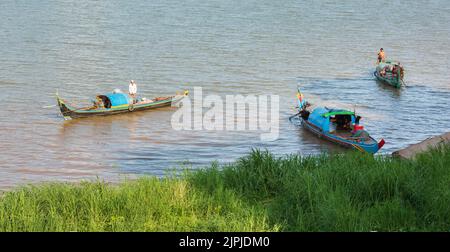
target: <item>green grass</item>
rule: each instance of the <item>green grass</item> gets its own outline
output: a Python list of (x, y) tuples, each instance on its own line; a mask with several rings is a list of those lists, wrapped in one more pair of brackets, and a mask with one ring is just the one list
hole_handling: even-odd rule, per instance
[(3, 194), (0, 199), (0, 231), (450, 231), (450, 146), (444, 146), (418, 156), (414, 161), (400, 160), (351, 152), (341, 155), (326, 155), (310, 157), (290, 156), (278, 158), (267, 152), (256, 150), (232, 164), (222, 167), (213, 164), (207, 169), (187, 173), (183, 176), (160, 179), (148, 177), (113, 185), (102, 182), (85, 182), (78, 184), (55, 183), (24, 187)]

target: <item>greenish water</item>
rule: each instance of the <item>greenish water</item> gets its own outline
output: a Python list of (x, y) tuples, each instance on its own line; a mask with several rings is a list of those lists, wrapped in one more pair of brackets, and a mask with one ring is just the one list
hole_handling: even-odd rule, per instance
[[(290, 153), (317, 154), (323, 151), (345, 151), (291, 125), (286, 118), (294, 112), (296, 86), (300, 84), (305, 94), (312, 103), (355, 109), (363, 115), (363, 123), (375, 138), (387, 140), (381, 153), (388, 153), (431, 136), (449, 131), (450, 119), (447, 112), (450, 99), (450, 8), (447, 1), (349, 1), (341, 2), (319, 1), (175, 1), (104, 1), (70, 0), (48, 1), (3, 0), (0, 4), (0, 106), (0, 188), (6, 188), (17, 184), (47, 180), (75, 180), (97, 177), (113, 181), (121, 174), (144, 174), (163, 175), (167, 169), (184, 163), (196, 167), (207, 165), (212, 161), (231, 162), (254, 147), (265, 148), (278, 155)], [(170, 126), (170, 117), (174, 109), (96, 119), (64, 122), (56, 107), (45, 107), (55, 104), (54, 94), (57, 89), (62, 96), (70, 100), (88, 99), (94, 94), (108, 92), (115, 88), (125, 89), (130, 78), (137, 81), (140, 93), (151, 96), (172, 94), (176, 91), (202, 86), (204, 94), (280, 94), (280, 138), (273, 142), (261, 142), (258, 134), (252, 132), (174, 131)], [(407, 88), (394, 90), (375, 81), (372, 75), (377, 50), (384, 46), (388, 58), (399, 60), (405, 66)]]

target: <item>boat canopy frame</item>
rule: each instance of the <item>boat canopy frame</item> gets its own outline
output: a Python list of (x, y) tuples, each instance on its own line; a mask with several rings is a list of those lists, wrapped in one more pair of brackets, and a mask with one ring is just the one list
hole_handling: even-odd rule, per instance
[(328, 117), (336, 115), (353, 115), (354, 117), (355, 113), (355, 112), (344, 110), (335, 110), (337, 111), (332, 111), (322, 114), (323, 117)]

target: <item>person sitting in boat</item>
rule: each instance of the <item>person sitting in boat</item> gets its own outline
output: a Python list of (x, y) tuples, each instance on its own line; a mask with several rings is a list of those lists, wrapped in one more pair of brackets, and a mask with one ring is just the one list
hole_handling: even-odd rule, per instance
[(386, 74), (387, 67), (386, 69), (386, 67), (380, 70), (380, 76), (384, 77)]
[(395, 78), (397, 75), (397, 66), (393, 66), (392, 69), (392, 76)]
[(135, 80), (131, 80), (129, 86), (129, 94), (132, 98), (133, 99), (133, 103), (136, 103), (136, 96), (137, 90), (137, 86), (134, 81)]
[(382, 62), (385, 62), (385, 53), (383, 49), (384, 48), (380, 48), (380, 50), (378, 54), (378, 60), (377, 62), (378, 64)]
[(330, 117), (330, 121), (329, 130), (330, 133), (334, 133), (336, 131), (337, 121), (335, 117)]
[(99, 109), (104, 108), (104, 104), (103, 100), (99, 97), (96, 97), (95, 101), (93, 101), (93, 109)]
[(355, 123), (352, 128), (353, 128), (351, 132), (352, 134), (352, 138), (355, 138), (356, 141), (366, 141), (364, 140), (369, 137), (368, 132), (365, 131), (363, 126), (358, 124), (361, 118), (361, 116), (357, 116), (355, 119)]
[(352, 125), (351, 129), (352, 128), (351, 134), (352, 133), (353, 134), (357, 131), (363, 129), (363, 127), (359, 125), (359, 122), (362, 117), (360, 116), (356, 116), (355, 121), (356, 122)]
[(359, 125), (359, 122), (362, 117), (360, 116), (356, 116), (355, 121), (355, 125)]

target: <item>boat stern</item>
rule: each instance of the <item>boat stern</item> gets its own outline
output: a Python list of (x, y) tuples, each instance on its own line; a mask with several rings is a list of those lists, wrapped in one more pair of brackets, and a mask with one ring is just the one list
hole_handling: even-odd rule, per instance
[(352, 143), (353, 148), (358, 150), (362, 152), (373, 154), (377, 153), (384, 145), (386, 140), (382, 139), (378, 142), (377, 143), (374, 139), (373, 142), (375, 143), (371, 144), (362, 144)]
[(385, 144), (385, 140), (383, 139), (381, 139), (378, 143), (376, 142), (373, 144), (369, 146), (365, 146), (364, 149), (367, 153), (374, 154), (378, 152), (384, 145)]
[(378, 146), (378, 150), (379, 150), (384, 146), (385, 142), (384, 138), (383, 140), (382, 138), (379, 143), (378, 141), (377, 148)]

